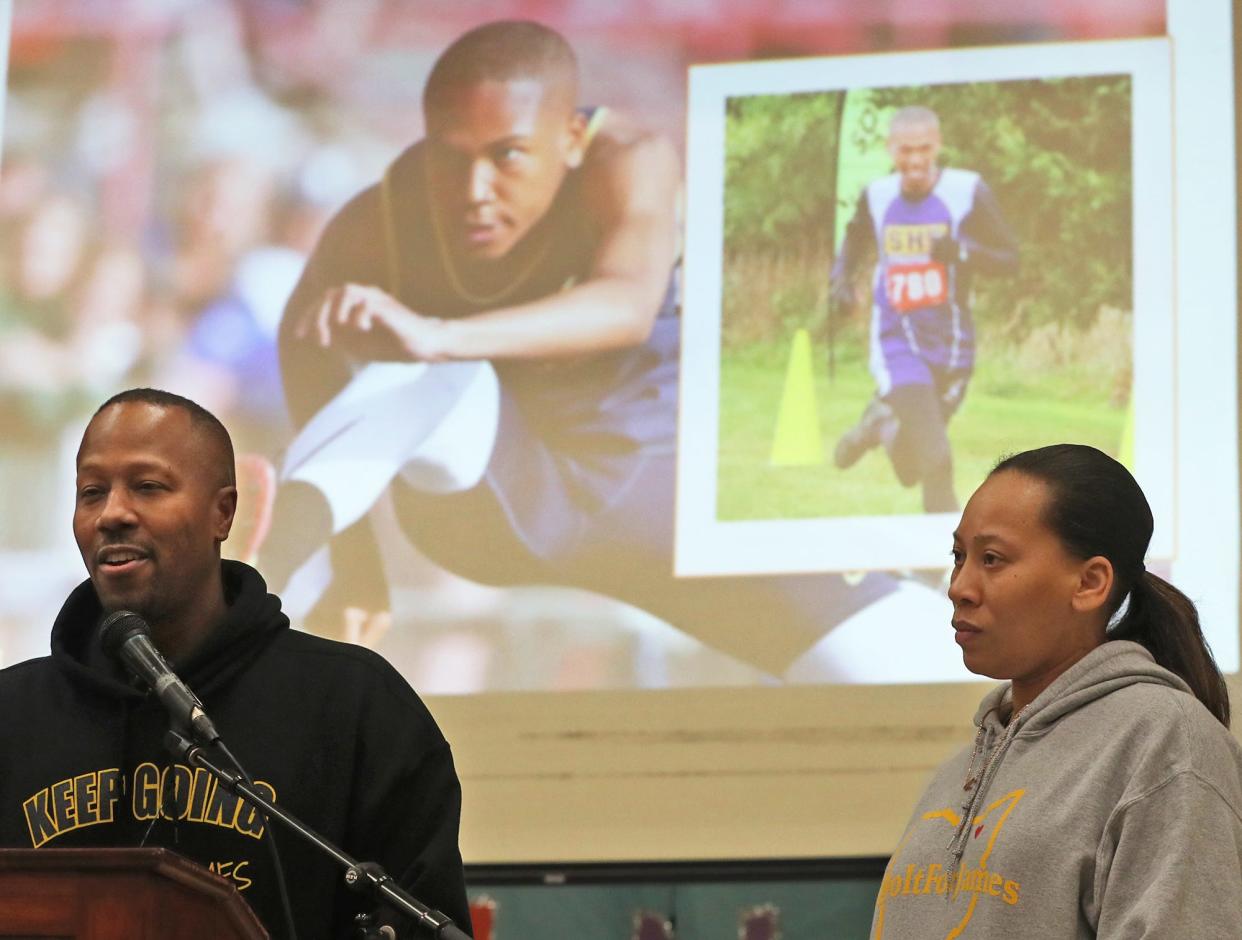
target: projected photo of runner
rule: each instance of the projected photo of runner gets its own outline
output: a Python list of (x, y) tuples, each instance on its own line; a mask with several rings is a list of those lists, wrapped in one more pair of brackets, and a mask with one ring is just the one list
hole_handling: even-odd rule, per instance
[[(725, 104), (719, 123), (707, 107), (691, 111), (691, 212), (714, 199), (706, 181), (695, 201), (695, 140), (701, 140), (704, 163), (722, 146), (719, 227), (690, 228), (683, 480), (692, 481), (680, 506), (679, 570), (689, 574), (822, 568), (945, 570), (942, 532), (1000, 454), (1067, 439), (1091, 444), (1139, 469), (1171, 509), (1172, 457), (1160, 443), (1171, 421), (1172, 353), (1171, 257), (1167, 178), (1167, 48), (1158, 43), (1110, 44), (1096, 56), (1067, 47), (1044, 51), (1032, 78), (1033, 58), (993, 50), (920, 56), (839, 60), (704, 67), (696, 92)], [(897, 73), (917, 84), (869, 84)], [(950, 59), (959, 81), (935, 80)]]

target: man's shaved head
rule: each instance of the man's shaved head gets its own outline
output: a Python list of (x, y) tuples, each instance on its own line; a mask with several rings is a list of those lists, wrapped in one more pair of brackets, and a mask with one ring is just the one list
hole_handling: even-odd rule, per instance
[(577, 104), (578, 84), (578, 68), (575, 55), (566, 40), (552, 29), (531, 21), (498, 21), (483, 25), (462, 35), (441, 54), (433, 67), (423, 93), (424, 114), (428, 113), (451, 98), (451, 92), (488, 81), (503, 82), (532, 78), (564, 98), (567, 107), (572, 108)]
[(889, 126), (889, 137), (900, 131), (929, 128), (939, 132), (940, 126), (939, 118), (935, 111), (927, 107), (914, 105), (901, 108), (891, 118)]
[(203, 434), (207, 457), (211, 466), (219, 473), (218, 486), (234, 486), (236, 482), (234, 450), (229, 432), (216, 416), (192, 400), (164, 390), (149, 388), (133, 388), (114, 395), (103, 403), (96, 411), (92, 420), (110, 407), (127, 403), (143, 403), (159, 407), (178, 409), (187, 413), (194, 428)]

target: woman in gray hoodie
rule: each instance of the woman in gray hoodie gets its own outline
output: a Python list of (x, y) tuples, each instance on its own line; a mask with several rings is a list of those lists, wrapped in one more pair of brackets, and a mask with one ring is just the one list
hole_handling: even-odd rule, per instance
[(1111, 938), (1242, 939), (1242, 749), (1229, 731), (1228, 692), (1202, 635), (1194, 604), (1143, 564), (1154, 521), (1146, 499), (1128, 470), (1102, 452), (1082, 445), (1053, 445), (1003, 459), (968, 502), (953, 540), (954, 568), (949, 591), (956, 639), (971, 672), (1008, 681), (985, 696), (975, 716), (976, 742), (938, 768), (888, 865), (876, 906), (872, 940)]

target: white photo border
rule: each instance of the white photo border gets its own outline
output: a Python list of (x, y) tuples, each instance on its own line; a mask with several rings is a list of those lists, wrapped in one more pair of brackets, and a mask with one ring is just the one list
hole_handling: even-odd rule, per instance
[(1149, 557), (1166, 560), (1175, 557), (1175, 458), (1168, 445), (1175, 433), (1173, 226), (1172, 94), (1169, 39), (1037, 44), (950, 51), (819, 58), (693, 67), (690, 73), (687, 166), (687, 227), (677, 508), (676, 574), (686, 576), (944, 568), (956, 514), (872, 516), (719, 522), (717, 511), (725, 134), (725, 105), (731, 97), (890, 87), (896, 74), (903, 85), (958, 84), (1126, 74), (1132, 79), (1133, 195), (1134, 264), (1135, 472), (1150, 501), (1157, 522)]

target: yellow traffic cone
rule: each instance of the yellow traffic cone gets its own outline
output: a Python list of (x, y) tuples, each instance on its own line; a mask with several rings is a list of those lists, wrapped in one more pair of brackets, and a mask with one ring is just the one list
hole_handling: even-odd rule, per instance
[(807, 329), (798, 329), (794, 336), (769, 461), (772, 466), (812, 466), (824, 462), (824, 452), (815, 389), (810, 338)]

